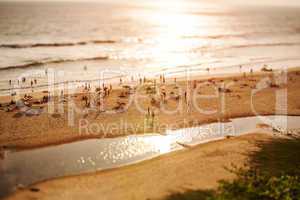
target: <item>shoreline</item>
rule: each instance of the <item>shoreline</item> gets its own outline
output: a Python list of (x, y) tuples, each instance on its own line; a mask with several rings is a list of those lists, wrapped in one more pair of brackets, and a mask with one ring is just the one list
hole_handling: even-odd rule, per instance
[[(100, 133), (84, 134), (78, 134), (78, 129), (69, 129), (64, 127), (66, 122), (59, 126), (57, 130), (47, 130), (49, 133), (43, 133), (47, 138), (42, 139), (40, 136), (33, 132), (29, 134), (30, 129), (26, 132), (27, 126), (32, 126), (34, 121), (42, 123), (54, 121), (51, 124), (59, 122), (57, 120), (65, 120), (63, 116), (56, 120), (52, 118), (47, 113), (40, 116), (34, 116), (27, 120), (20, 118), (13, 119), (12, 113), (0, 111), (1, 113), (1, 120), (5, 121), (11, 118), (11, 124), (17, 123), (21, 120), (25, 120), (22, 124), (23, 128), (22, 130), (17, 128), (14, 132), (18, 130), (24, 133), (17, 137), (5, 136), (0, 133), (0, 145), (5, 147), (19, 149), (26, 149), (37, 148), (52, 145), (57, 145), (81, 140), (97, 138), (111, 138), (137, 134), (142, 134), (153, 133), (164, 134), (166, 129), (158, 131), (152, 130), (129, 132), (122, 133), (122, 131), (116, 134), (110, 134), (104, 135)], [(247, 109), (239, 110), (235, 110), (235, 102), (240, 99), (245, 99), (249, 101), (247, 96), (252, 87), (253, 83), (257, 83), (260, 78), (267, 76), (268, 77), (273, 74), (269, 72), (262, 72), (256, 73), (254, 72), (250, 77), (250, 75), (244, 80), (243, 75), (212, 78), (198, 78), (196, 77), (191, 80), (206, 81), (210, 84), (222, 83), (226, 81), (236, 80), (235, 82), (246, 86), (239, 86), (233, 89), (233, 92), (227, 94), (231, 100), (230, 105), (225, 105), (229, 108), (230, 112), (223, 114), (218, 113), (214, 115), (202, 116), (199, 120), (197, 115), (194, 117), (185, 116), (185, 113), (181, 114), (181, 120), (178, 124), (178, 118), (174, 122), (174, 116), (167, 115), (165, 116), (158, 116), (159, 123), (171, 124), (175, 122), (177, 129), (197, 126), (210, 123), (224, 121), (239, 117), (253, 116), (256, 115)], [(292, 84), (290, 92), (294, 101), (292, 106), (290, 101), (287, 113), (277, 113), (272, 106), (264, 103), (258, 107), (261, 111), (258, 113), (261, 115), (271, 115), (278, 114), (295, 116), (300, 115), (300, 110), (298, 109), (297, 100), (298, 95), (296, 90), (299, 90), (296, 83), (289, 83), (287, 84)], [(143, 123), (144, 117), (131, 108), (129, 108), (129, 114), (125, 113), (115, 114), (118, 118), (104, 114), (104, 116), (99, 119), (87, 118), (88, 122), (96, 122), (100, 120), (105, 124), (113, 120), (117, 121), (122, 119), (129, 120), (128, 122), (138, 124)], [(298, 81), (299, 66), (294, 68), (289, 69), (289, 74), (293, 75), (292, 82)], [(259, 101), (263, 101), (267, 95), (270, 101), (275, 101), (272, 92), (274, 89), (270, 88), (269, 93), (265, 94), (260, 97)], [(174, 83), (169, 83), (172, 81), (167, 79), (166, 87), (171, 87), (167, 90), (173, 91)], [(2, 124), (2, 130), (10, 131), (16, 129), (13, 127), (8, 127), (4, 124)], [(56, 133), (59, 138), (49, 136), (54, 131), (62, 131), (62, 134)], [(112, 90), (117, 95), (122, 89), (116, 88)], [(208, 101), (203, 103), (211, 108), (212, 102)], [(119, 100), (118, 96), (108, 100), (110, 105), (112, 100)], [(168, 104), (173, 107), (176, 102), (170, 100)], [(184, 80), (178, 79), (177, 84), (183, 84)], [(43, 128), (35, 127), (31, 127), (40, 131), (44, 130)], [(189, 120), (193, 120), (196, 119), (196, 124), (191, 124)], [(79, 93), (74, 96), (79, 95), (78, 99), (82, 93)], [(182, 122), (185, 118), (188, 122)], [(83, 118), (81, 114), (78, 118)], [(106, 115), (110, 119), (105, 119)], [(63, 132), (68, 132), (68, 134), (63, 134)], [(4, 101), (0, 96), (0, 100)], [(38, 136), (41, 140), (37, 140)], [(186, 108), (184, 106), (184, 113)], [(78, 101), (80, 104), (80, 100), (75, 100)], [(205, 85), (204, 87), (210, 87)], [(214, 107), (218, 105), (212, 105)], [(40, 121), (39, 118), (43, 118)], [(29, 123), (27, 125), (23, 123)]]
[[(166, 85), (170, 85), (174, 84), (173, 81), (175, 77), (178, 82), (184, 82), (197, 80), (198, 81), (208, 81), (213, 80), (217, 81), (221, 79), (228, 79), (243, 78), (244, 74), (248, 77), (247, 78), (259, 77), (272, 74), (278, 72), (282, 71), (279, 69), (274, 69), (270, 68), (270, 71), (265, 71), (261, 70), (250, 73), (250, 71), (244, 72), (235, 72), (215, 74), (210, 74), (202, 75), (198, 74), (194, 75), (189, 75), (187, 81), (186, 76), (174, 76), (166, 78)], [(118, 82), (119, 78), (124, 78), (124, 76), (118, 76), (112, 78), (117, 80), (113, 82), (105, 82), (107, 79), (103, 80), (99, 79), (91, 80), (73, 81), (71, 82), (77, 83), (81, 83), (83, 85), (75, 87), (75, 90), (82, 90), (84, 83), (95, 82), (99, 83), (101, 81), (107, 85), (111, 84), (115, 88), (113, 89), (118, 91), (122, 89), (122, 85), (127, 85), (131, 86), (134, 85), (138, 85), (138, 78), (134, 82), (130, 81), (124, 82), (121, 86)], [(33, 87), (28, 86), (24, 88), (20, 88), (4, 89), (8, 91), (13, 89), (20, 90), (29, 90), (37, 88), (44, 87), (48, 89), (50, 87), (54, 87), (54, 88), (58, 85), (63, 85), (69, 82), (62, 82), (60, 83), (55, 83), (52, 85), (44, 85), (40, 86), (40, 85)], [(11, 101), (6, 99), (12, 99), (12, 95), (0, 95), (0, 104), (6, 104)], [(49, 90), (39, 90), (37, 91), (29, 92), (29, 94), (35, 96), (35, 95), (39, 96), (44, 95), (46, 91), (49, 93)], [(286, 67), (287, 73), (300, 72), (300, 67)], [(59, 96), (60, 89), (54, 89), (52, 92), (54, 98), (60, 97)], [(154, 77), (147, 78), (148, 81), (159, 79), (159, 75), (155, 75)], [(83, 91), (79, 92), (75, 91), (77, 92), (72, 93), (68, 93), (68, 95), (79, 95), (84, 93)], [(21, 92), (20, 95), (26, 94), (25, 92)], [(96, 88), (98, 87), (92, 85)], [(131, 77), (127, 77), (128, 79)], [(102, 86), (97, 85), (100, 87)]]
[[(35, 94), (37, 93), (41, 93), (49, 88), (67, 84), (71, 83), (77, 85), (72, 89), (76, 89), (80, 88), (78, 85), (86, 83), (91, 83), (95, 82), (96, 86), (99, 81), (107, 84), (111, 84), (119, 89), (123, 88), (118, 84), (119, 79), (124, 77), (128, 81), (123, 83), (126, 84), (132, 85), (130, 84), (138, 84), (138, 80), (137, 76), (134, 82), (130, 81), (130, 76), (120, 75), (118, 76), (105, 78), (103, 79), (81, 80), (75, 80), (55, 83), (51, 85), (45, 84), (47, 85), (39, 85), (32, 87), (30, 85), (20, 88), (8, 88), (0, 89), (0, 91), (10, 91), (12, 90), (23, 91), (19, 93), (23, 95), (26, 93), (31, 93)], [(250, 75), (251, 68), (245, 67), (239, 69), (240, 71), (239, 73), (238, 70), (230, 71), (223, 73), (222, 72), (212, 73), (211, 72), (219, 70), (225, 68), (223, 67), (219, 68), (211, 68), (208, 73), (207, 70), (208, 68), (202, 70), (206, 72), (206, 74), (202, 74), (201, 72), (195, 73), (195, 75), (191, 75), (189, 71), (189, 75), (190, 80), (203, 80), (229, 78), (237, 78), (241, 77), (243, 73)], [(271, 73), (280, 71), (285, 69), (290, 72), (299, 71), (299, 67), (294, 67), (278, 68), (280, 67), (272, 68), (268, 68), (272, 71), (264, 71), (265, 66), (259, 69), (252, 72), (251, 75), (255, 76), (259, 76), (267, 73)], [(186, 75), (178, 75), (176, 74), (166, 78), (167, 82), (169, 82), (176, 78), (180, 81), (186, 81)], [(0, 92), (0, 103), (9, 103), (7, 102), (2, 102), (3, 99), (10, 98), (10, 95), (3, 95), (2, 96)], [(149, 80), (158, 79), (160, 74), (156, 73), (153, 75), (147, 78), (151, 79)], [(233, 67), (238, 69), (239, 66), (238, 64), (233, 66), (226, 66), (229, 68)], [(29, 92), (33, 89), (38, 89), (33, 92)], [(60, 90), (54, 90), (55, 93)], [(69, 93), (72, 94), (77, 94), (75, 93)], [(246, 72), (245, 68), (247, 68)], [(160, 73), (163, 74), (165, 73)], [(54, 95), (57, 96), (59, 95)]]

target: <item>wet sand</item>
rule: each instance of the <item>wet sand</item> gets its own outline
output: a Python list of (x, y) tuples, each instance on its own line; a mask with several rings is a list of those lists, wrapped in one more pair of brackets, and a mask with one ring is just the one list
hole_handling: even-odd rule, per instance
[(165, 155), (140, 163), (125, 167), (77, 176), (56, 179), (39, 183), (32, 186), (26, 189), (21, 189), (5, 199), (49, 199), (53, 200), (58, 199), (106, 199), (115, 200), (124, 199), (162, 199), (168, 195), (175, 192), (183, 192), (190, 189), (212, 189), (216, 188), (219, 180), (223, 179), (230, 180), (235, 176), (225, 169), (226, 167), (230, 168), (234, 164), (235, 166), (242, 167), (247, 163), (248, 156), (252, 153), (259, 150), (258, 144), (263, 141), (270, 141), (279, 136), (274, 136), (267, 134), (257, 134), (250, 134), (200, 145)]
[[(156, 82), (159, 88), (165, 88), (167, 95), (167, 102), (163, 104), (164, 108), (168, 110), (175, 109), (177, 105), (183, 105), (178, 112), (170, 114), (163, 112), (161, 107), (156, 103), (162, 100), (155, 97), (155, 103), (151, 102), (151, 94), (146, 94), (147, 88), (152, 87), (154, 83), (153, 80), (148, 80), (137, 88), (138, 92), (148, 98), (137, 101), (146, 113), (141, 113), (133, 103), (126, 111), (112, 114), (104, 113), (99, 110), (82, 113), (75, 113), (74, 118), (74, 126), (69, 127), (68, 110), (70, 98), (61, 104), (63, 113), (57, 114), (58, 110), (56, 106), (54, 110), (56, 114), (49, 113), (48, 104), (34, 104), (31, 106), (35, 109), (43, 108), (43, 112), (35, 116), (27, 116), (19, 110), (8, 112), (5, 111), (3, 103), (9, 101), (11, 97), (1, 97), (2, 107), (0, 111), (0, 146), (7, 148), (33, 148), (43, 146), (58, 144), (91, 138), (116, 137), (125, 135), (151, 133), (163, 133), (168, 129), (175, 129), (194, 126), (217, 121), (225, 121), (231, 118), (256, 115), (251, 107), (251, 92), (255, 90), (257, 83), (267, 78), (271, 80), (266, 88), (256, 93), (253, 97), (253, 105), (257, 113), (261, 115), (285, 114), (292, 115), (300, 115), (300, 106), (299, 102), (300, 94), (300, 68), (294, 68), (289, 70), (287, 84), (276, 85), (273, 79), (274, 73), (270, 72), (248, 73), (245, 78), (243, 75), (237, 75), (214, 78), (192, 77), (189, 82), (182, 78), (178, 78), (176, 82), (172, 79), (167, 80), (166, 84), (160, 84), (159, 78)], [(221, 91), (219, 97), (212, 99), (204, 99), (196, 100), (196, 106), (207, 111), (216, 110), (216, 112), (209, 114), (200, 113), (193, 105), (188, 107), (184, 95), (187, 85), (191, 89), (189, 94), (194, 92), (203, 95), (214, 95), (218, 87), (223, 84), (232, 84), (227, 88), (230, 89)], [(106, 111), (113, 111), (116, 106), (118, 101), (127, 105), (129, 101), (128, 96), (122, 97), (119, 95), (127, 90), (119, 87), (114, 88), (109, 96), (104, 99)], [(276, 92), (287, 88), (287, 96), (288, 102), (287, 112), (283, 110), (276, 110)], [(88, 95), (81, 92), (70, 96), (80, 110), (85, 107), (85, 103), (81, 98)], [(90, 124), (102, 124), (103, 129), (94, 129), (90, 126), (85, 129), (79, 129), (79, 122), (83, 119)], [(30, 94), (35, 99), (41, 99), (45, 93), (35, 93)], [(155, 112), (155, 117), (147, 116), (147, 108), (150, 107), (150, 113)], [(225, 105), (221, 105), (220, 96), (224, 95), (225, 101)], [(60, 99), (57, 96), (53, 98), (55, 107)], [(199, 87), (199, 90), (193, 88), (194, 79)], [(134, 128), (121, 126), (125, 123), (130, 124)], [(221, 107), (225, 108), (224, 112), (221, 112)], [(181, 93), (178, 88), (183, 88)]]

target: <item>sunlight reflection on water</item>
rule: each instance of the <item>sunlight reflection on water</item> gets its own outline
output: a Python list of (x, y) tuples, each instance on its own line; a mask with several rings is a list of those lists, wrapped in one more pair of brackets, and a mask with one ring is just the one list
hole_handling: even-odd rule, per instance
[(232, 121), (227, 123), (214, 123), (197, 127), (174, 130), (168, 130), (165, 135), (152, 134), (144, 135), (133, 135), (125, 137), (106, 139), (94, 139), (55, 146), (23, 151), (14, 152), (14, 151), (1, 153), (2, 157), (0, 164), (0, 186), (3, 191), (3, 195), (11, 192), (16, 189), (17, 185), (29, 185), (36, 182), (52, 178), (89, 172), (122, 166), (135, 163), (143, 160), (148, 159), (176, 150), (183, 149), (186, 145), (190, 146), (222, 138), (228, 135), (239, 135), (257, 130), (257, 124), (263, 123), (279, 127), (283, 130), (286, 128), (292, 129), (299, 128), (300, 117), (292, 116), (270, 116), (266, 117), (249, 117), (232, 119)]

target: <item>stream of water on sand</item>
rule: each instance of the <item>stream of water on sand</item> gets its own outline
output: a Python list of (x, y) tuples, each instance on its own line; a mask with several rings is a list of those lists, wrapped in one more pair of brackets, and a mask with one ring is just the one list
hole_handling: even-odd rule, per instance
[(197, 127), (174, 130), (169, 130), (163, 135), (156, 134), (138, 135), (132, 135), (124, 137), (104, 139), (93, 139), (65, 144), (61, 145), (21, 151), (10, 151), (2, 152), (3, 159), (0, 162), (0, 196), (4, 196), (14, 191), (20, 187), (25, 187), (38, 182), (54, 178), (85, 173), (114, 168), (135, 163), (190, 146), (215, 140), (224, 138), (229, 135), (236, 136), (243, 134), (263, 130), (258, 128), (257, 124), (266, 124), (270, 126), (270, 129), (264, 129), (263, 131), (271, 132), (273, 126), (277, 129), (287, 130), (300, 128), (299, 122), (300, 117), (296, 116), (257, 116), (255, 117), (246, 117), (233, 119), (229, 122), (223, 123), (213, 123)]

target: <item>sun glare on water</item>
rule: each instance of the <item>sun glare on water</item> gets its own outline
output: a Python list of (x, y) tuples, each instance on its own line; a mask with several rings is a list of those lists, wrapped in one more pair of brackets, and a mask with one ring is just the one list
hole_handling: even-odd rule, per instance
[(187, 10), (186, 2), (182, 0), (178, 0), (176, 1), (172, 1), (171, 8), (167, 6), (170, 6), (169, 1), (165, 2), (158, 3), (158, 6), (152, 14), (148, 19), (150, 23), (155, 24), (159, 24), (157, 31), (155, 35), (152, 39), (155, 44), (151, 50), (150, 54), (157, 58), (166, 65), (171, 66), (182, 65), (190, 62), (193, 55), (191, 54), (190, 50), (199, 46), (203, 45), (200, 40), (195, 41), (187, 38), (197, 35), (202, 31), (197, 26), (198, 23), (204, 23), (199, 16), (188, 13)]
[(156, 136), (152, 137), (149, 137), (145, 139), (146, 143), (151, 146), (151, 147), (153, 150), (162, 154), (167, 153), (171, 151), (171, 147), (172, 141), (170, 137), (164, 136)]

